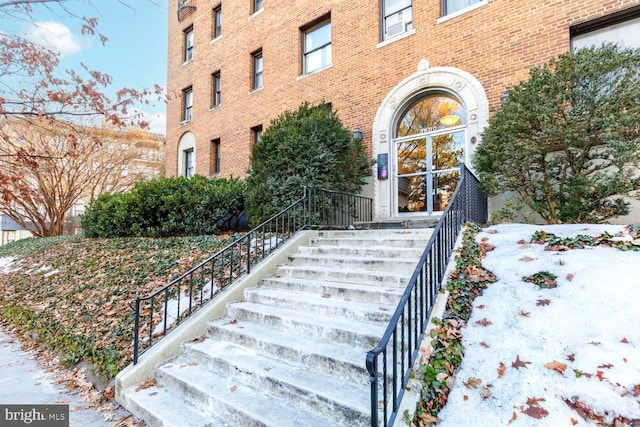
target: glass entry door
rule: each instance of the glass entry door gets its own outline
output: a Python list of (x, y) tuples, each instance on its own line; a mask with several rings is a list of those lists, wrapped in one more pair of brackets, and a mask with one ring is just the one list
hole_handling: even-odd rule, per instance
[(443, 211), (451, 198), (459, 180), (459, 164), (464, 161), (465, 131), (466, 126), (456, 126), (444, 129), (437, 129), (394, 139), (396, 159), (395, 182), (397, 211), (399, 215), (412, 212), (429, 213)]

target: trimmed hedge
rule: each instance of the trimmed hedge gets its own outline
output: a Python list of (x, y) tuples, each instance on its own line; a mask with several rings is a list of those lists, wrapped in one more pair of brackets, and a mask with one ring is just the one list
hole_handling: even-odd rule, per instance
[(227, 179), (219, 178), (210, 179), (197, 175), (190, 178), (180, 177), (163, 177), (137, 183), (130, 192), (114, 194), (103, 194), (93, 201), (80, 220), (86, 237), (159, 237), (214, 234), (219, 231), (217, 223), (230, 215), (243, 211), (246, 183), (236, 178)]

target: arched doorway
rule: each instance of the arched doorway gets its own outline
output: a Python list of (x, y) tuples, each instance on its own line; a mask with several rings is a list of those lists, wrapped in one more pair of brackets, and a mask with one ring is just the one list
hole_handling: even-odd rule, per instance
[(395, 195), (394, 204), (399, 215), (412, 213), (427, 214), (443, 211), (455, 190), (458, 180), (460, 163), (465, 161), (466, 121), (466, 109), (459, 100), (449, 93), (429, 91), (420, 94), (410, 100), (405, 108), (401, 109), (395, 127), (392, 140), (392, 163), (396, 165), (394, 177)]
[(378, 173), (373, 183), (373, 195), (375, 206), (375, 218), (380, 220), (410, 216), (425, 216), (436, 214), (444, 209), (458, 182), (459, 163), (464, 162), (469, 168), (473, 152), (480, 141), (480, 133), (487, 123), (489, 114), (488, 101), (484, 89), (477, 79), (465, 71), (451, 67), (430, 67), (427, 60), (421, 60), (418, 71), (402, 81), (391, 90), (380, 105), (373, 124), (372, 135), (374, 156), (378, 162), (378, 168), (385, 163), (388, 169), (383, 173)]

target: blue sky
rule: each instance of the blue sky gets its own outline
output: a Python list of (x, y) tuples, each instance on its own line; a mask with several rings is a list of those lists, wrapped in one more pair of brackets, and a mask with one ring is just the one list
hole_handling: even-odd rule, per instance
[[(98, 20), (97, 32), (107, 37), (109, 41), (103, 46), (99, 37), (81, 34), (81, 20), (70, 15), (57, 5), (46, 5), (34, 6), (30, 19), (3, 19), (0, 23), (2, 31), (15, 35), (19, 35), (61, 52), (61, 69), (69, 68), (79, 70), (81, 62), (89, 68), (111, 75), (113, 79), (113, 92), (124, 87), (136, 89), (151, 88), (156, 84), (166, 87), (167, 60), (167, 16), (168, 10), (167, 0), (65, 0), (62, 4), (67, 10), (80, 17), (94, 18)], [(165, 134), (166, 110), (165, 103), (154, 100), (154, 105), (139, 106), (146, 114), (146, 118), (151, 124), (150, 131)]]

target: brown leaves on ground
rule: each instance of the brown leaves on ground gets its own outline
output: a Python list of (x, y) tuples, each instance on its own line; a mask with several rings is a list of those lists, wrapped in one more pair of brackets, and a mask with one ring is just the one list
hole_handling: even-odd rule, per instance
[(485, 318), (484, 318), (480, 320), (475, 322), (477, 324), (486, 327), (492, 324), (492, 322)]
[(464, 380), (463, 385), (468, 388), (472, 388), (474, 389), (478, 387), (482, 382), (482, 380), (478, 378), (472, 377), (465, 381)]
[(566, 370), (567, 366), (566, 364), (558, 361), (553, 360), (555, 361), (551, 362), (550, 362), (544, 365), (547, 369), (553, 370), (559, 373), (564, 376), (564, 371)]
[(596, 425), (602, 425), (606, 426), (607, 424), (604, 416), (596, 414), (595, 412), (584, 403), (577, 400), (575, 402), (569, 399), (564, 399), (565, 403), (570, 407), (576, 411), (582, 418), (593, 421)]
[(538, 299), (536, 305), (537, 306), (545, 306), (549, 305), (551, 301), (548, 299)]
[(512, 361), (512, 367), (518, 369), (522, 367), (527, 368), (526, 364), (531, 364), (531, 362), (522, 361), (519, 357), (519, 355), (517, 355), (516, 359), (513, 363)]
[(156, 385), (156, 381), (155, 378), (149, 378), (137, 387), (136, 387), (135, 391), (138, 392), (144, 389), (146, 389), (152, 387)]
[(523, 257), (518, 259), (518, 261), (526, 262), (530, 262), (535, 260), (537, 259), (529, 256), (525, 256)]
[(494, 282), (497, 280), (495, 275), (481, 267), (476, 265), (469, 265), (466, 270), (466, 276), (468, 281), (473, 283), (490, 282)]
[(498, 378), (500, 378), (504, 376), (506, 368), (504, 363), (502, 362), (500, 362), (498, 368), (497, 367)]
[(531, 417), (536, 419), (540, 419), (547, 416), (550, 413), (539, 404), (546, 400), (543, 398), (531, 397), (527, 399), (526, 405), (527, 403), (527, 408), (521, 411), (525, 414)]

